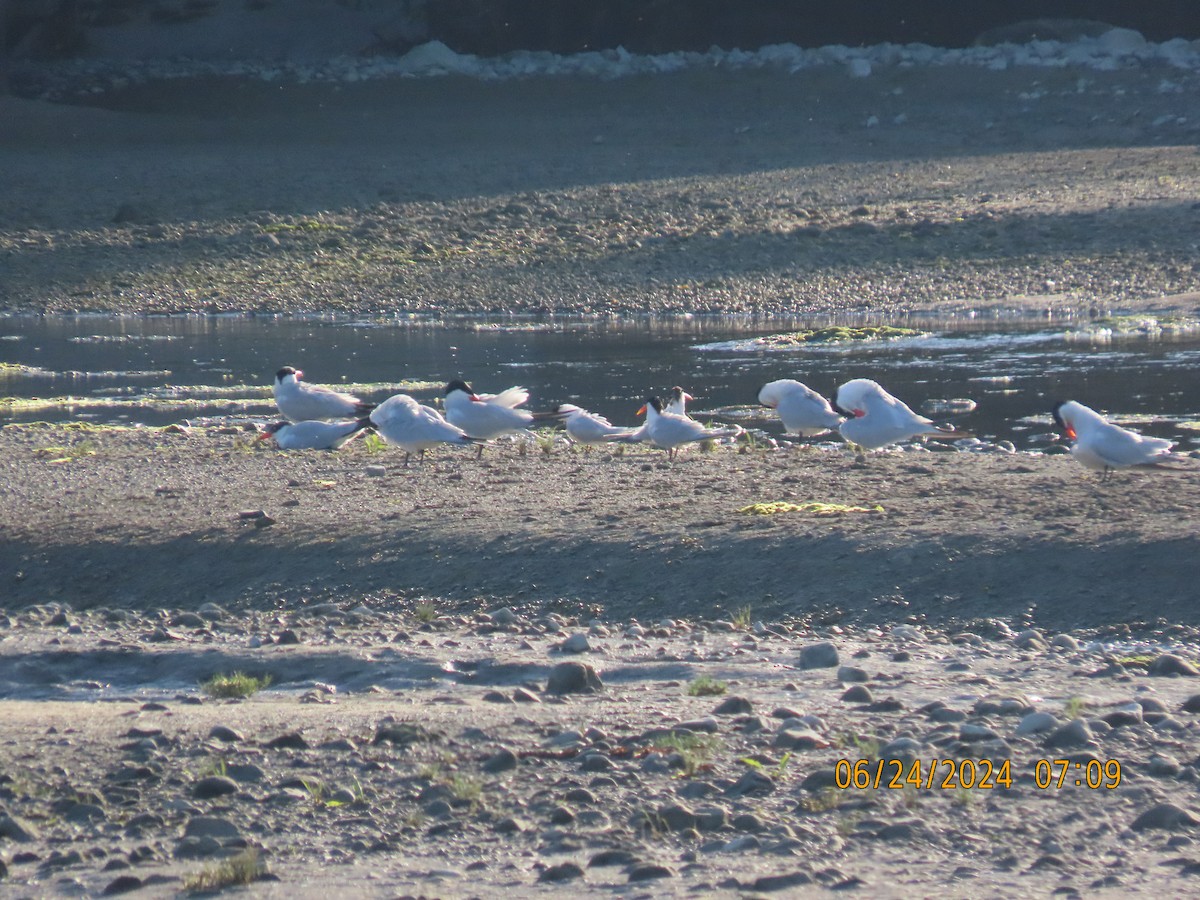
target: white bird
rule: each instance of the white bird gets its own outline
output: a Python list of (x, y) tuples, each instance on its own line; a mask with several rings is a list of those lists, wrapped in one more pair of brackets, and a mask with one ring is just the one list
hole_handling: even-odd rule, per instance
[(827, 399), (801, 382), (791, 379), (781, 379), (766, 384), (760, 391), (758, 397), (759, 403), (776, 411), (784, 426), (786, 433), (807, 437), (812, 437), (838, 428), (844, 420), (835, 412)]
[(613, 426), (607, 419), (572, 404), (560, 404), (558, 412), (565, 415), (563, 421), (567, 435), (574, 441), (584, 445), (586, 449), (597, 444), (616, 442), (631, 442), (637, 440), (635, 436), (640, 429)]
[(839, 386), (833, 409), (848, 417), (838, 428), (845, 439), (867, 450), (875, 450), (894, 443), (922, 435), (946, 438), (959, 438), (969, 436), (949, 426), (936, 424), (931, 420), (915, 413), (904, 403), (890, 394), (874, 381), (867, 379), (854, 379)]
[(741, 434), (745, 430), (738, 426), (716, 429), (709, 429), (699, 422), (682, 415), (666, 412), (660, 399), (656, 397), (650, 397), (638, 411), (639, 415), (644, 413), (646, 417), (645, 434), (652, 443), (668, 452), (668, 458), (673, 460), (679, 447), (691, 443)]
[(301, 382), (303, 372), (286, 365), (276, 373), (273, 391), (276, 403), (281, 414), (292, 422), (329, 419), (359, 418), (368, 414), (374, 406), (350, 394), (335, 391), (330, 388)]
[(1071, 449), (1072, 456), (1086, 468), (1102, 472), (1102, 480), (1107, 479), (1113, 470), (1139, 466), (1154, 466), (1169, 468), (1158, 464), (1173, 458), (1171, 450), (1175, 442), (1164, 439), (1145, 436), (1110, 423), (1101, 415), (1074, 400), (1057, 403), (1052, 412), (1055, 421), (1073, 443)]
[(528, 400), (529, 392), (522, 387), (512, 387), (496, 395), (476, 394), (470, 385), (460, 380), (446, 384), (444, 400), (447, 420), (463, 430), (468, 436), (482, 441), (525, 431), (535, 422), (563, 419), (566, 415), (557, 411), (549, 412), (534, 412), (516, 408)]
[(408, 394), (397, 394), (384, 401), (371, 412), (369, 420), (384, 441), (405, 451), (405, 466), (409, 464), (411, 453), (418, 452), (419, 461), (423, 461), (425, 451), (443, 443), (466, 446), (480, 442), (469, 436), (460, 428), (447, 421), (437, 410), (419, 403)]
[(672, 388), (669, 402), (663, 410), (666, 413), (676, 414), (687, 417), (686, 404), (696, 398), (686, 392), (679, 385)]
[(280, 448), (286, 450), (336, 450), (355, 437), (363, 430), (371, 426), (371, 422), (365, 418), (355, 420), (333, 422), (309, 420), (292, 423), (282, 421), (269, 424), (260, 436), (259, 440), (273, 438)]

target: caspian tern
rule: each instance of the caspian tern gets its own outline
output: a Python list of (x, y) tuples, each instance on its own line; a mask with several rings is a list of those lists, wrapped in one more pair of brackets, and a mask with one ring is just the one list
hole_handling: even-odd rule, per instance
[(614, 426), (607, 419), (572, 404), (560, 404), (558, 412), (565, 415), (563, 421), (567, 435), (574, 441), (584, 445), (588, 450), (592, 445), (615, 442), (630, 442), (638, 440), (635, 436), (639, 429)]
[(766, 384), (760, 391), (758, 398), (760, 404), (776, 410), (784, 426), (786, 433), (807, 437), (812, 437), (838, 428), (844, 420), (835, 412), (827, 399), (801, 382), (791, 379), (781, 379)]
[(678, 414), (666, 412), (660, 399), (656, 397), (650, 397), (638, 411), (639, 415), (644, 413), (646, 417), (645, 434), (652, 443), (668, 452), (668, 458), (673, 460), (679, 447), (691, 443), (741, 434), (744, 430), (739, 426), (717, 429), (709, 429), (697, 421)]
[[(535, 422), (562, 420), (566, 415), (558, 411), (536, 412), (516, 408), (528, 400), (529, 392), (522, 387), (512, 387), (496, 395), (476, 394), (470, 385), (459, 379), (446, 384), (444, 400), (447, 420), (462, 429), (465, 434), (481, 441), (525, 431)], [(482, 443), (478, 452), (482, 454)]]
[(1086, 468), (1102, 472), (1101, 480), (1107, 480), (1112, 470), (1140, 466), (1170, 467), (1158, 465), (1172, 458), (1171, 450), (1175, 443), (1165, 439), (1144, 436), (1110, 423), (1100, 414), (1074, 400), (1057, 403), (1052, 412), (1055, 421), (1073, 443), (1071, 449), (1072, 456)]
[(686, 392), (679, 385), (672, 388), (669, 402), (663, 410), (666, 413), (676, 414), (687, 417), (686, 404), (696, 398)]
[(330, 388), (301, 382), (303, 372), (286, 365), (276, 373), (273, 391), (280, 413), (292, 422), (300, 422), (313, 420), (357, 418), (367, 415), (373, 408), (373, 404), (365, 403), (353, 395), (336, 391)]
[(273, 438), (280, 448), (286, 450), (336, 450), (355, 437), (363, 430), (371, 427), (371, 422), (366, 418), (355, 420), (333, 422), (309, 420), (292, 423), (281, 421), (268, 425), (258, 440)]
[(949, 426), (936, 424), (931, 420), (915, 413), (904, 403), (890, 394), (874, 381), (867, 379), (853, 379), (838, 387), (834, 410), (848, 417), (839, 427), (839, 431), (846, 440), (868, 450), (875, 450), (894, 443), (922, 435), (946, 438), (959, 438), (969, 436)]
[(409, 464), (411, 453), (417, 452), (422, 462), (425, 451), (443, 443), (465, 446), (481, 442), (470, 437), (460, 428), (447, 421), (437, 410), (423, 405), (407, 394), (397, 394), (384, 401), (371, 412), (369, 420), (386, 443), (399, 447), (405, 451), (405, 466)]

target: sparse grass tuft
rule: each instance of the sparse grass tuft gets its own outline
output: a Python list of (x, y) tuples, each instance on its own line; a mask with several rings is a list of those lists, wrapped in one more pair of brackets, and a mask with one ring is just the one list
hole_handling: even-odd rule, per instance
[(201, 689), (209, 696), (217, 699), (246, 698), (267, 687), (271, 682), (271, 677), (267, 675), (257, 677), (238, 672), (226, 675), (220, 674), (212, 676), (209, 680), (201, 684)]
[(266, 867), (261, 862), (255, 849), (249, 848), (227, 859), (209, 864), (202, 871), (183, 877), (183, 887), (186, 891), (194, 893), (218, 891), (228, 887), (250, 884), (267, 874)]
[(417, 621), (423, 624), (432, 623), (437, 617), (437, 611), (435, 606), (432, 602), (424, 601), (417, 604), (414, 608), (413, 614)]
[(1080, 717), (1088, 706), (1088, 701), (1081, 697), (1075, 695), (1068, 699), (1064, 705), (1064, 714), (1067, 718), (1072, 720)]
[(735, 611), (731, 619), (734, 626), (743, 630), (749, 630), (752, 620), (752, 607), (748, 604)]
[(711, 758), (721, 744), (721, 740), (717, 735), (698, 733), (674, 733), (658, 741), (657, 749), (678, 754), (682, 763), (682, 776), (690, 777), (709, 765)]
[(367, 454), (376, 455), (386, 450), (387, 446), (386, 442), (375, 432), (368, 432), (363, 438), (361, 442)]
[(688, 685), (686, 692), (688, 696), (698, 697), (724, 695), (727, 691), (727, 683), (716, 680), (707, 675), (702, 675), (692, 680)]
[(842, 792), (834, 788), (826, 788), (801, 799), (800, 806), (805, 812), (814, 813), (820, 813), (835, 809), (840, 805), (842, 798)]

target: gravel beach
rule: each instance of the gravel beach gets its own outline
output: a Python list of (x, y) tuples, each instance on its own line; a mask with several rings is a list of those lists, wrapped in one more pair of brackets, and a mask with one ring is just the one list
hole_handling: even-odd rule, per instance
[[(1197, 469), (1119, 473), (1102, 484), (1067, 455), (913, 449), (856, 458), (846, 450), (733, 443), (667, 463), (660, 451), (594, 452), (502, 445), (482, 457), (442, 450), (421, 466), (358, 441), (337, 454), (274, 452), (240, 424), (160, 430), (21, 425), (0, 432), (0, 894), (18, 896), (169, 895), (252, 877), (251, 896), (804, 896), (837, 890), (875, 897), (1179, 896), (1194, 890), (1200, 724)], [(910, 311), (1197, 312), (1198, 74), (1149, 64), (1109, 70), (1065, 67), (879, 67), (858, 78), (841, 67), (799, 72), (694, 70), (605, 81), (576, 77), (489, 82), (460, 77), (308, 85), (210, 77), (131, 86), (79, 107), (0, 97), (0, 244), (0, 308), (11, 314), (83, 312), (404, 315), (710, 313), (887, 315)], [(235, 671), (271, 680), (245, 700), (215, 699), (200, 684)], [(836, 504), (757, 515), (747, 506), (778, 502)], [(860, 759), (866, 787), (837, 785)], [(1012, 784), (977, 784), (1005, 764)]]

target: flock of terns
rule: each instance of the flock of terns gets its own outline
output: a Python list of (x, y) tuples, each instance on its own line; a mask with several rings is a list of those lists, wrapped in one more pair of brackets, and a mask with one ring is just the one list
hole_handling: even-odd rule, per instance
[[(528, 391), (516, 386), (496, 394), (477, 394), (466, 381), (451, 381), (444, 387), (444, 414), (406, 394), (397, 394), (374, 406), (353, 395), (302, 381), (303, 372), (287, 365), (276, 372), (273, 397), (284, 420), (268, 425), (260, 439), (272, 438), (281, 449), (336, 449), (369, 428), (386, 443), (406, 451), (405, 464), (415, 452), (421, 460), (425, 452), (441, 444), (476, 446), (481, 455), (484, 443), (502, 436), (523, 433), (539, 422), (561, 422), (571, 440), (584, 445), (645, 442), (665, 450), (671, 460), (684, 445), (738, 435), (744, 430), (739, 426), (710, 428), (687, 415), (686, 404), (692, 397), (677, 386), (666, 405), (657, 397), (648, 397), (637, 415), (645, 414), (645, 423), (636, 428), (614, 426), (606, 419), (569, 403), (552, 411), (536, 412), (521, 408), (529, 399)], [(796, 380), (784, 379), (767, 383), (758, 394), (759, 403), (776, 411), (787, 433), (808, 438), (834, 431), (866, 452), (918, 437), (957, 439), (970, 435), (917, 414), (873, 380), (857, 378), (840, 385), (833, 402)], [(1173, 441), (1145, 436), (1109, 423), (1102, 415), (1073, 400), (1056, 403), (1052, 416), (1071, 444), (1071, 453), (1079, 463), (1108, 477), (1112, 470), (1141, 466), (1161, 466), (1174, 460)]]

